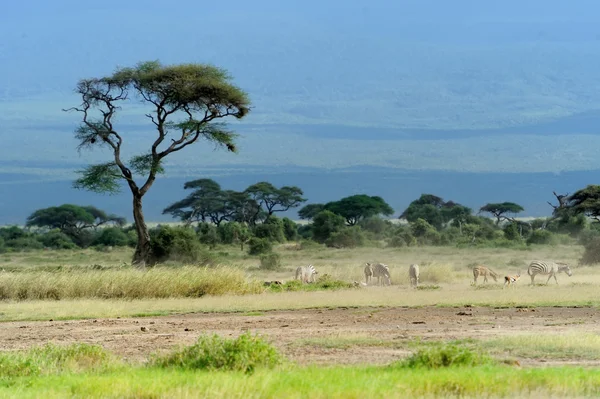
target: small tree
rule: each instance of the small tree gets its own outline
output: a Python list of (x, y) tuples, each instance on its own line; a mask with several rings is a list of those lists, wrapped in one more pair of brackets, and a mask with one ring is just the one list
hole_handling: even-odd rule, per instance
[(81, 242), (82, 238), (86, 230), (92, 230), (102, 225), (113, 224), (111, 225), (123, 226), (126, 222), (125, 218), (110, 214), (91, 206), (81, 206), (70, 204), (65, 204), (58, 206), (45, 208), (37, 210), (28, 217), (25, 226), (30, 227), (34, 226), (51, 230), (56, 229), (68, 236), (76, 242)]
[[(119, 191), (121, 181), (125, 182), (131, 192), (133, 201), (133, 213), (138, 239), (132, 263), (142, 268), (152, 259), (150, 237), (143, 213), (142, 200), (153, 184), (158, 174), (164, 172), (162, 165), (165, 158), (200, 140), (205, 139), (232, 152), (236, 151), (234, 133), (225, 129), (224, 125), (217, 121), (231, 116), (240, 119), (247, 115), (250, 109), (247, 94), (230, 83), (231, 77), (223, 70), (210, 65), (198, 64), (188, 64), (165, 66), (157, 61), (141, 63), (132, 68), (120, 68), (112, 75), (100, 78), (83, 79), (78, 83), (76, 91), (82, 98), (82, 105), (69, 109), (80, 112), (83, 116), (82, 124), (76, 131), (76, 137), (79, 141), (79, 149), (102, 147), (108, 148), (112, 154), (112, 161), (89, 166), (80, 172), (82, 176), (73, 184), (77, 188), (84, 188), (95, 192), (114, 193)], [(142, 111), (148, 118), (155, 133), (154, 140), (148, 150), (126, 161), (123, 157), (123, 145), (127, 136), (124, 131), (116, 126), (116, 113), (131, 97), (137, 97), (150, 111)], [(134, 175), (142, 176), (142, 184), (137, 182)]]
[(480, 208), (479, 212), (484, 212), (491, 213), (496, 219), (496, 226), (503, 220), (511, 220), (505, 215), (509, 213), (516, 214), (525, 211), (523, 207), (515, 203), (509, 202), (504, 202), (502, 203), (489, 203), (485, 205)]
[(567, 214), (583, 214), (592, 218), (596, 221), (600, 223), (600, 185), (589, 185), (585, 188), (577, 191), (568, 198), (566, 203), (563, 207)]
[(344, 218), (343, 217), (332, 212), (327, 210), (324, 210), (314, 217), (312, 226), (313, 234), (313, 238), (318, 242), (323, 243), (334, 233), (341, 231), (345, 226)]

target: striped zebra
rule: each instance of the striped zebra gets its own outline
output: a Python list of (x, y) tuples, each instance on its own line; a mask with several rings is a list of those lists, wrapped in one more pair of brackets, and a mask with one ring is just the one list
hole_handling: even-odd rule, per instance
[(319, 272), (315, 270), (314, 266), (311, 264), (307, 266), (299, 266), (296, 270), (295, 278), (296, 280), (300, 279), (303, 283), (315, 282), (315, 276)]
[(366, 284), (369, 284), (373, 276), (373, 267), (370, 263), (366, 263), (364, 270)]
[[(387, 265), (379, 263), (373, 264), (367, 263), (366, 266), (370, 266), (372, 270), (372, 277), (377, 279), (377, 285), (382, 285), (382, 283), (386, 285), (391, 285), (391, 280), (389, 268)], [(380, 279), (383, 277), (383, 280)]]
[(546, 262), (538, 260), (533, 260), (530, 264), (528, 268), (528, 273), (531, 278), (531, 285), (534, 285), (534, 280), (535, 276), (539, 274), (544, 275), (549, 275), (546, 283), (547, 285), (551, 277), (553, 277), (558, 285), (556, 274), (562, 272), (566, 273), (569, 277), (572, 276), (572, 272), (570, 268), (567, 264), (563, 263), (553, 262)]
[(418, 264), (411, 264), (409, 268), (409, 275), (411, 287), (413, 286), (416, 287), (418, 286), (419, 278), (419, 268)]
[(488, 278), (487, 280), (488, 275), (492, 277), (495, 282), (497, 282), (497, 278), (500, 276), (489, 268), (483, 265), (478, 265), (473, 268), (474, 284), (476, 285), (479, 276), (483, 276), (484, 279), (483, 282), (486, 283), (488, 282)]
[(511, 285), (514, 289), (515, 284), (520, 278), (520, 271), (517, 275), (513, 275), (505, 276), (504, 278), (505, 282), (504, 280), (503, 290), (508, 284), (509, 288)]

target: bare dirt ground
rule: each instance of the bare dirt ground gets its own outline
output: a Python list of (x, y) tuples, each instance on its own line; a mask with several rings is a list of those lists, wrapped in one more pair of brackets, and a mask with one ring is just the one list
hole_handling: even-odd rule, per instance
[[(400, 343), (419, 338), (426, 340), (448, 340), (468, 338), (484, 338), (521, 333), (538, 334), (564, 332), (600, 333), (600, 309), (575, 307), (502, 308), (477, 307), (369, 308), (353, 308), (317, 309), (261, 312), (253, 315), (237, 313), (199, 313), (159, 317), (30, 322), (0, 322), (0, 348), (4, 350), (23, 349), (51, 342), (61, 344), (80, 342), (101, 345), (115, 354), (132, 361), (144, 361), (154, 352), (168, 350), (182, 344), (191, 345), (201, 333), (216, 333), (223, 336), (236, 336), (247, 330), (265, 335), (292, 360), (301, 363), (335, 364), (386, 363), (405, 357), (410, 351)], [(358, 345), (345, 348), (329, 348), (323, 345), (303, 345), (300, 341), (340, 337), (370, 337), (388, 342), (398, 341), (399, 345), (365, 346)], [(551, 364), (542, 360), (538, 364)]]

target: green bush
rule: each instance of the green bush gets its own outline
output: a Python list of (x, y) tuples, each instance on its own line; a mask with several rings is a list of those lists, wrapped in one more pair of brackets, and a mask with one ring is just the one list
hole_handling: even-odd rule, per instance
[(110, 246), (121, 247), (129, 245), (130, 238), (127, 233), (124, 232), (123, 229), (116, 227), (108, 227), (102, 229), (93, 242), (92, 245), (97, 246)]
[(364, 234), (361, 229), (361, 228), (357, 226), (347, 227), (337, 232), (332, 233), (325, 243), (327, 247), (342, 248), (353, 248), (364, 245), (365, 239)]
[(398, 363), (399, 367), (410, 368), (419, 368), (434, 369), (450, 367), (470, 367), (495, 363), (487, 354), (479, 353), (468, 348), (450, 344), (444, 345), (437, 345), (433, 347), (419, 350), (408, 358)]
[(345, 229), (345, 219), (341, 216), (327, 210), (325, 210), (316, 215), (312, 224), (312, 231), (314, 240), (324, 244), (331, 235)]
[(284, 222), (276, 216), (272, 215), (265, 222), (261, 224), (256, 225), (253, 230), (254, 237), (266, 239), (273, 242), (285, 242)]
[(555, 242), (555, 235), (551, 232), (547, 230), (534, 230), (526, 241), (528, 245), (535, 244), (551, 244)]
[(63, 233), (58, 230), (53, 230), (40, 235), (36, 238), (47, 248), (60, 249), (73, 249), (77, 248), (77, 246), (70, 237)]
[(271, 252), (272, 250), (272, 245), (271, 241), (265, 238), (260, 238), (254, 237), (250, 239), (248, 247), (248, 255), (259, 255)]
[(5, 246), (14, 250), (21, 250), (25, 251), (42, 249), (44, 248), (43, 244), (33, 237), (20, 237), (18, 238), (10, 239), (5, 242)]
[(260, 268), (267, 270), (276, 270), (281, 269), (281, 257), (279, 254), (270, 252), (272, 253), (267, 253), (260, 256)]
[(211, 224), (205, 223), (201, 223), (198, 227), (198, 236), (200, 242), (207, 245), (209, 249), (213, 249), (221, 242), (219, 233), (218, 232), (217, 227)]
[(252, 373), (258, 368), (272, 368), (282, 363), (283, 359), (278, 350), (259, 336), (253, 336), (247, 332), (232, 340), (221, 337), (215, 334), (211, 336), (204, 335), (200, 336), (195, 344), (168, 355), (154, 358), (151, 364), (158, 367), (174, 367), (183, 369), (202, 370), (226, 370), (241, 371), (247, 373)]
[(284, 236), (287, 241), (293, 241), (297, 240), (298, 236), (298, 226), (295, 222), (290, 219), (286, 217), (282, 219)]
[(182, 227), (160, 226), (150, 231), (152, 253), (156, 264), (170, 260), (185, 263), (205, 263), (206, 254), (201, 244), (195, 231), (188, 227)]
[(580, 259), (580, 263), (584, 265), (595, 264), (600, 263), (600, 237), (596, 236), (585, 240), (583, 257)]

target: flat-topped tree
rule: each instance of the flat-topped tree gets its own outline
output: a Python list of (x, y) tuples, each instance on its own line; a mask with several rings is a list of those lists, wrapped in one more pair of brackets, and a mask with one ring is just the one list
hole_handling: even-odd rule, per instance
[(505, 214), (516, 214), (525, 211), (523, 207), (515, 203), (509, 202), (505, 202), (501, 203), (489, 203), (485, 205), (480, 208), (479, 212), (485, 212), (490, 213), (496, 217), (496, 224), (498, 225), (502, 219), (510, 220)]
[(351, 226), (355, 225), (362, 219), (364, 219), (382, 214), (388, 216), (392, 215), (394, 211), (380, 196), (370, 196), (362, 194), (342, 198), (341, 200), (327, 203), (324, 209), (332, 212), (345, 218), (347, 224)]
[(600, 221), (600, 185), (589, 185), (577, 191), (568, 197), (563, 207), (567, 210), (577, 214), (584, 214), (592, 218), (597, 221)]
[[(292, 208), (297, 207), (307, 200), (303, 196), (303, 191), (299, 188), (295, 186), (284, 186), (278, 189), (269, 182), (259, 182), (248, 187), (245, 191), (250, 197), (258, 203), (260, 207), (264, 207), (267, 220), (275, 212), (284, 212)], [(259, 208), (253, 218), (253, 223), (256, 222), (261, 208)]]
[[(133, 68), (118, 68), (114, 74), (100, 78), (82, 79), (75, 90), (82, 97), (82, 105), (69, 109), (80, 112), (83, 116), (82, 123), (76, 131), (76, 137), (79, 141), (78, 150), (99, 147), (108, 148), (112, 153), (110, 161), (101, 164), (91, 165), (80, 171), (81, 177), (73, 184), (77, 188), (84, 188), (95, 192), (114, 193), (119, 191), (121, 181), (125, 181), (133, 196), (133, 213), (138, 239), (132, 263), (142, 268), (152, 261), (149, 232), (144, 219), (142, 200), (154, 182), (158, 174), (164, 172), (162, 165), (164, 158), (202, 139), (223, 147), (232, 152), (236, 152), (235, 139), (237, 135), (226, 129), (224, 124), (218, 122), (226, 117), (242, 118), (248, 114), (250, 103), (246, 93), (229, 82), (231, 78), (227, 72), (212, 65), (200, 64), (185, 64), (166, 66), (157, 61), (139, 63)], [(154, 139), (147, 151), (128, 160), (124, 159), (122, 154), (127, 135), (126, 129), (116, 127), (116, 115), (123, 105), (129, 105), (136, 111), (132, 100), (139, 100), (145, 107), (141, 111), (149, 120), (148, 133), (153, 135)]]

